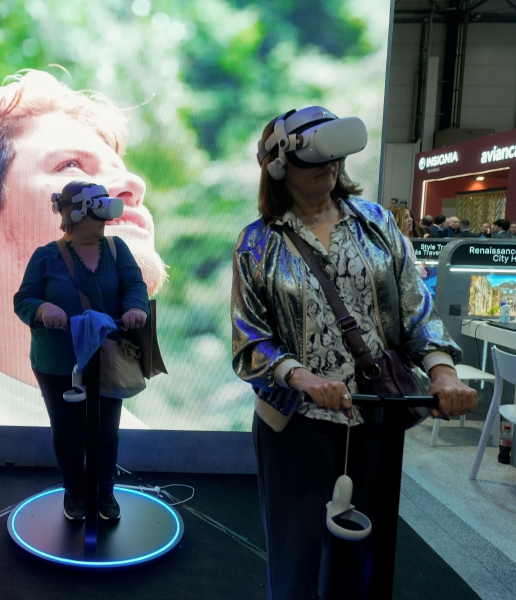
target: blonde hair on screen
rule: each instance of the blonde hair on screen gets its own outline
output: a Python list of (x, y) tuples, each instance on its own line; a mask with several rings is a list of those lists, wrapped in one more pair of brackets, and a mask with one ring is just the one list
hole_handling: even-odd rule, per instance
[(50, 73), (37, 70), (24, 70), (5, 78), (0, 90), (0, 209), (4, 190), (4, 178), (15, 155), (13, 140), (23, 132), (24, 121), (28, 117), (33, 117), (55, 112), (61, 112), (89, 127), (121, 157), (124, 155), (127, 142), (127, 117), (113, 102), (101, 94), (93, 91), (75, 91), (59, 81)]

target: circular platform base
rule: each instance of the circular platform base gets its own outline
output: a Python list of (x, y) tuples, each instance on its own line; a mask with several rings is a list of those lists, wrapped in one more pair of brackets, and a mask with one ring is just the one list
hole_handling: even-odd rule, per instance
[(26, 551), (42, 559), (63, 565), (81, 568), (112, 568), (125, 567), (154, 560), (172, 550), (181, 540), (184, 530), (183, 522), (179, 514), (172, 508), (160, 500), (139, 491), (121, 488), (116, 486), (115, 493), (121, 509), (121, 519), (117, 522), (109, 522), (99, 519), (98, 528), (98, 543), (96, 552), (87, 552), (84, 547), (84, 521), (70, 521), (65, 518), (63, 512), (63, 488), (49, 491), (30, 497), (13, 509), (8, 520), (8, 530), (13, 540)]

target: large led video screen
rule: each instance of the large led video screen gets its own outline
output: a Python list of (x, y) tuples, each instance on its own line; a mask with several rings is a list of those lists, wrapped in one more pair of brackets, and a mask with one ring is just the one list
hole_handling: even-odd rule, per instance
[[(257, 142), (266, 123), (289, 110), (321, 104), (340, 117), (358, 116), (365, 122), (370, 137), (366, 149), (346, 162), (347, 174), (364, 188), (363, 197), (377, 201), (391, 3), (381, 0), (127, 0), (9, 0), (0, 4), (0, 77), (4, 80), (0, 101), (0, 115), (17, 96), (7, 91), (25, 80), (33, 95), (50, 97), (18, 119), (13, 130), (0, 122), (0, 143), (14, 138), (14, 154), (8, 142), (0, 153), (1, 199), (1, 283), (0, 425), (48, 426), (48, 417), (29, 364), (30, 331), (13, 313), (13, 294), (18, 290), (26, 265), (34, 249), (60, 237), (60, 218), (51, 212), (50, 194), (61, 191), (64, 180), (82, 179), (105, 185), (111, 193), (123, 197), (127, 210), (122, 220), (109, 226), (107, 233), (121, 236), (133, 251), (157, 301), (159, 342), (170, 374), (153, 378), (143, 393), (125, 402), (121, 427), (180, 430), (249, 431), (253, 412), (253, 390), (234, 375), (232, 368), (230, 301), (232, 252), (241, 229), (258, 218), (257, 195), (260, 172), (256, 160)], [(118, 163), (97, 148), (107, 146), (97, 130), (79, 131), (70, 120), (62, 119), (50, 100), (57, 82), (94, 98), (100, 93), (121, 109), (128, 128), (127, 147), (122, 136), (113, 142), (130, 174), (119, 179), (113, 170)], [(115, 123), (107, 105), (104, 117), (109, 128), (122, 131), (125, 123)]]

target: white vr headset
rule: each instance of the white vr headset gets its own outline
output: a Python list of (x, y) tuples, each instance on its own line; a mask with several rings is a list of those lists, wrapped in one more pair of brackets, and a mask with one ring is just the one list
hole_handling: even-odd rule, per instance
[(51, 198), (53, 213), (59, 213), (64, 208), (71, 205), (76, 205), (76, 210), (72, 211), (71, 218), (73, 222), (78, 223), (87, 215), (97, 220), (109, 220), (116, 219), (121, 217), (124, 209), (124, 201), (120, 198), (110, 198), (105, 186), (78, 181), (73, 181), (65, 186), (61, 193), (53, 193)]
[(345, 158), (351, 154), (358, 153), (366, 147), (368, 138), (366, 127), (362, 120), (356, 117), (352, 117), (340, 119), (325, 108), (318, 106), (314, 106), (297, 111), (291, 111), (278, 118), (274, 126), (274, 131), (264, 144), (259, 140), (257, 157), (260, 166), (264, 158), (278, 145), (278, 158), (268, 164), (268, 172), (273, 179), (280, 180), (285, 176), (286, 152), (291, 163), (299, 168), (311, 168), (318, 164), (337, 160), (341, 163), (339, 173), (343, 171)]

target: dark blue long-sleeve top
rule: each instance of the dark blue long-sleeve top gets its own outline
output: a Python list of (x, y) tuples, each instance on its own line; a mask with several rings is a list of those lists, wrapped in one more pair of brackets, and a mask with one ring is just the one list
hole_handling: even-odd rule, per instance
[[(86, 267), (68, 243), (74, 262), (74, 283), (55, 241), (36, 249), (28, 264), (19, 290), (14, 297), (14, 310), (18, 317), (31, 328), (31, 343), (30, 358), (32, 366), (40, 372), (58, 375), (70, 375), (76, 362), (70, 327), (67, 331), (46, 328), (34, 319), (36, 311), (42, 303), (49, 302), (62, 308), (69, 318), (81, 314), (83, 310), (77, 287), (89, 298), (93, 310), (109, 314), (113, 319), (119, 319), (129, 308), (139, 308), (149, 314), (148, 293), (140, 269), (125, 242), (114, 235), (117, 256), (116, 263), (105, 238), (100, 240), (100, 256), (97, 269), (94, 273)], [(116, 332), (108, 337), (116, 337), (122, 333)]]

